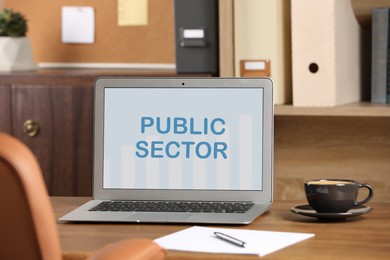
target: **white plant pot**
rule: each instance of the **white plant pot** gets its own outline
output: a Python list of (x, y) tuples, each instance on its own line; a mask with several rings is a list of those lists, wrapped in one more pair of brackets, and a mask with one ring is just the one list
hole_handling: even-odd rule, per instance
[(2, 36), (0, 39), (0, 71), (22, 71), (33, 70), (37, 68), (37, 65), (34, 63), (33, 58), (31, 46), (29, 39), (26, 37), (8, 37)]

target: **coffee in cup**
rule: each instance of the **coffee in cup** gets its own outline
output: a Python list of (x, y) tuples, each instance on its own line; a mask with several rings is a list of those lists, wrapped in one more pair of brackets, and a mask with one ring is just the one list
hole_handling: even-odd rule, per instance
[[(354, 207), (368, 202), (373, 196), (373, 190), (371, 186), (367, 184), (362, 184), (356, 181), (352, 180), (330, 179), (321, 179), (317, 180), (311, 180), (304, 183), (306, 197), (311, 207), (319, 213), (344, 213)], [(360, 188), (364, 188), (368, 189), (368, 194), (366, 198), (361, 201), (357, 201), (357, 198)]]

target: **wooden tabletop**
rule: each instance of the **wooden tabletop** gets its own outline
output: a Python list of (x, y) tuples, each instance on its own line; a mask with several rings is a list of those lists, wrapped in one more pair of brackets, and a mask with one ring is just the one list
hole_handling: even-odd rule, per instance
[[(363, 215), (336, 221), (321, 221), (315, 218), (298, 215), (291, 212), (289, 208), (306, 203), (303, 201), (276, 201), (269, 212), (255, 220), (252, 224), (235, 226), (218, 226), (221, 227), (273, 231), (312, 233), (316, 236), (265, 256), (264, 259), (303, 259), (313, 257), (317, 259), (390, 259), (390, 203), (370, 203), (369, 206), (374, 207), (372, 211)], [(145, 238), (154, 239), (187, 228), (193, 225), (154, 224), (80, 224), (59, 223), (58, 227), (64, 259), (78, 259), (100, 248), (108, 243), (130, 238)], [(253, 256), (212, 254), (168, 251), (168, 259), (253, 259), (258, 257)], [(90, 199), (81, 197), (51, 197), (56, 217), (56, 219)]]

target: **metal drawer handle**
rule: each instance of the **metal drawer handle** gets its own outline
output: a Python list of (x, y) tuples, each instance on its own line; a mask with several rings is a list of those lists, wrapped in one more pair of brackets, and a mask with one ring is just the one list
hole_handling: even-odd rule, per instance
[(23, 131), (27, 136), (32, 137), (33, 137), (37, 136), (40, 130), (39, 124), (36, 122), (30, 119), (29, 119), (25, 121), (23, 125)]

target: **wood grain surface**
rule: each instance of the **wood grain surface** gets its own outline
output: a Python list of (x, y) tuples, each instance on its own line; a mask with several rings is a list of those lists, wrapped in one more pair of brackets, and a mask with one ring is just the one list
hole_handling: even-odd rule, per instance
[[(339, 221), (321, 221), (316, 218), (302, 216), (291, 213), (289, 209), (306, 201), (288, 201), (276, 201), (269, 212), (255, 220), (252, 224), (235, 226), (216, 226), (220, 227), (270, 231), (314, 233), (315, 237), (306, 240), (260, 258), (262, 259), (390, 259), (390, 241), (388, 237), (390, 233), (390, 203), (368, 203), (374, 208), (370, 213), (360, 216)], [(81, 259), (92, 252), (109, 243), (128, 238), (141, 238), (154, 239), (193, 226), (189, 224), (185, 225), (167, 224), (127, 224), (113, 223), (109, 224), (97, 223), (79, 224), (59, 223), (58, 228), (64, 259)], [(167, 259), (259, 259), (255, 256), (215, 254), (168, 251)], [(56, 219), (90, 199), (88, 198), (52, 197)], [(190, 243), (195, 241), (187, 241)]]
[(315, 116), (275, 116), (275, 176), (276, 184), (275, 199), (304, 199), (303, 183), (307, 180), (321, 178), (333, 178), (352, 179), (371, 184), (375, 190), (373, 201), (384, 202), (390, 202), (390, 183), (389, 179), (390, 169), (390, 120), (385, 117), (337, 117)]

